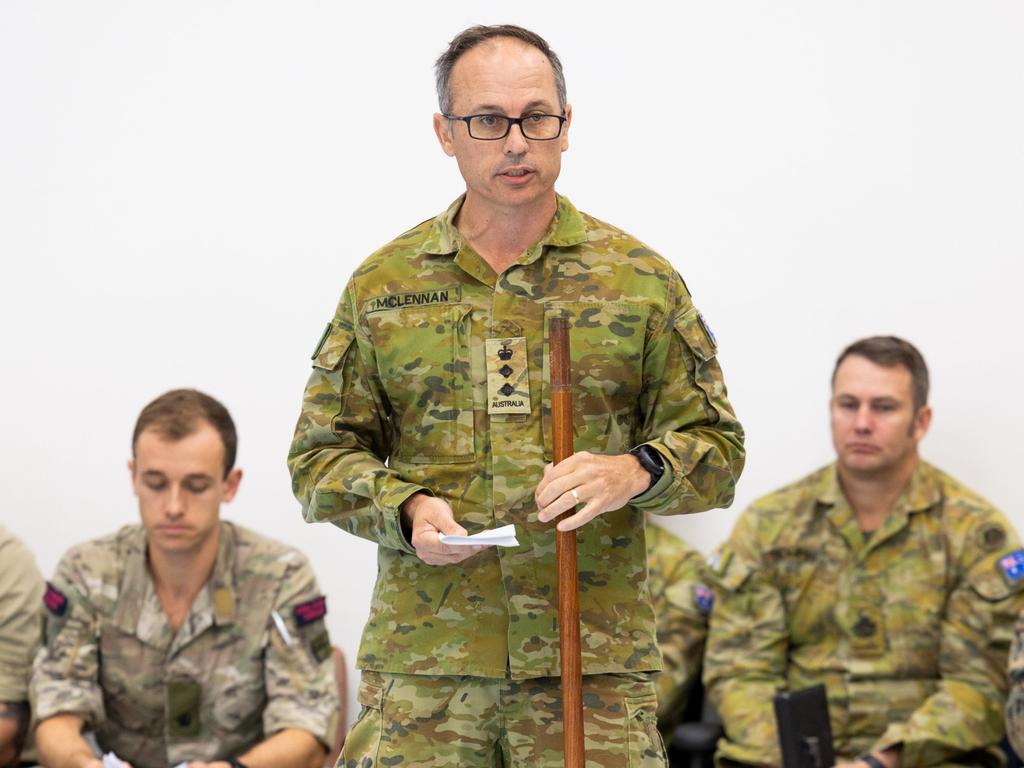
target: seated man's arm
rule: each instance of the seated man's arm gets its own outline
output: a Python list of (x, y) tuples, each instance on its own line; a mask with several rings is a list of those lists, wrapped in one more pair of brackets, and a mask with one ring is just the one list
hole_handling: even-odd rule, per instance
[(267, 701), (263, 714), (263, 731), (271, 736), (237, 759), (251, 768), (305, 768), (321, 764), (337, 730), (339, 699), (331, 655), (331, 646), (325, 622), (326, 604), (320, 594), (311, 568), (304, 556), (293, 552), (294, 560), (284, 578), (274, 607), (285, 629), (283, 634), (274, 622), (270, 627), (264, 672)]
[(27, 734), (30, 717), (28, 703), (24, 701), (0, 701), (0, 768), (7, 768), (18, 765), (20, 752)]
[(658, 695), (658, 726), (664, 736), (681, 721), (694, 685), (700, 674), (711, 601), (708, 576), (702, 555), (693, 549), (685, 552), (672, 569), (670, 563), (653, 563), (650, 568), (650, 581), (655, 582), (655, 573), (664, 573), (664, 583), (659, 595), (651, 594), (656, 614), (658, 644), (662, 653), (664, 668), (655, 678)]
[(40, 763), (48, 768), (101, 768), (102, 762), (81, 735), (85, 719), (75, 714), (65, 713), (53, 716), (40, 723), (36, 730), (36, 739)]
[(773, 703), (774, 695), (786, 685), (788, 629), (782, 595), (763, 570), (757, 557), (756, 518), (753, 509), (748, 509), (740, 518), (728, 542), (711, 563), (715, 602), (711, 615), (704, 664), (704, 682), (707, 692), (722, 720), (726, 735), (719, 745), (718, 756), (741, 763), (780, 765), (781, 761)]
[[(906, 768), (952, 762), (967, 752), (997, 745), (1004, 733), (1003, 707), (1008, 687), (1006, 669), (1014, 622), (1024, 604), (1024, 580), (1012, 566), (1008, 574), (1004, 565), (1020, 544), (1012, 528), (1002, 516), (994, 512), (978, 521), (962, 539), (963, 547), (957, 565), (959, 576), (948, 597), (941, 627), (938, 688), (904, 723), (892, 723), (872, 751), (902, 747), (902, 765)], [(995, 551), (985, 551), (985, 532), (1000, 527), (1006, 535), (1004, 544)]]
[(41, 763), (49, 768), (77, 768), (94, 765), (85, 759), (94, 754), (80, 735), (81, 730), (102, 720), (105, 714), (99, 682), (98, 619), (88, 599), (82, 596), (89, 593), (74, 549), (60, 561), (52, 584), (47, 587), (44, 599), (45, 643), (35, 659), (30, 684), (30, 700), (37, 720), (36, 743)]

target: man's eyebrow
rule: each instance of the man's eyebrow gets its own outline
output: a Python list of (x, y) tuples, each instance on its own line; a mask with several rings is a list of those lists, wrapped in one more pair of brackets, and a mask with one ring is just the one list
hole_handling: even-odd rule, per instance
[(158, 470), (151, 469), (143, 471), (143, 476), (159, 477), (160, 478), (164, 477), (164, 473)]
[[(493, 104), (480, 104), (473, 108), (471, 114), (494, 114), (508, 116), (503, 107)], [(535, 100), (526, 104), (520, 114), (525, 114), (538, 108), (551, 109), (550, 103), (545, 100)]]

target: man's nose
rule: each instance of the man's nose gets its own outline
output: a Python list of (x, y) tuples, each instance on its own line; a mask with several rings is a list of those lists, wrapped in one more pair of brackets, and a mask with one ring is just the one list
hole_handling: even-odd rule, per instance
[(872, 418), (869, 406), (865, 405), (858, 408), (855, 416), (854, 427), (858, 432), (865, 433), (871, 433), (873, 425)]
[(170, 491), (166, 510), (168, 515), (172, 517), (179, 517), (185, 513), (185, 504), (184, 493), (180, 486), (172, 484)]
[(505, 138), (504, 151), (506, 155), (516, 155), (523, 154), (529, 149), (529, 144), (523, 133), (521, 124), (516, 124), (511, 126), (509, 132)]

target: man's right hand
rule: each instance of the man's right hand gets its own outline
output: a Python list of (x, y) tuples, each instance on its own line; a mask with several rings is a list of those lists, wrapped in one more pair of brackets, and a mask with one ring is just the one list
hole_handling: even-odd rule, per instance
[(412, 530), (411, 543), (420, 559), (430, 565), (444, 565), (458, 563), (476, 554), (487, 547), (481, 546), (447, 546), (438, 539), (438, 534), (467, 536), (467, 531), (455, 522), (452, 509), (448, 503), (442, 499), (423, 493), (416, 493), (405, 501), (401, 508), (402, 520)]

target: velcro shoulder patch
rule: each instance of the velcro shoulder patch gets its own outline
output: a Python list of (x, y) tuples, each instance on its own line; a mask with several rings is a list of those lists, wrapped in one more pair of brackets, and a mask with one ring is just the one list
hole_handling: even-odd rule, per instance
[(69, 603), (68, 597), (50, 582), (46, 582), (46, 589), (43, 596), (43, 602), (47, 610), (56, 617), (63, 617), (66, 615)]
[(297, 604), (293, 607), (293, 615), (297, 626), (302, 627), (312, 623), (323, 618), (327, 614), (326, 603), (326, 597), (322, 595), (303, 603)]
[(1007, 581), (1012, 584), (1016, 584), (1024, 578), (1024, 549), (1019, 549), (999, 559), (998, 565)]

